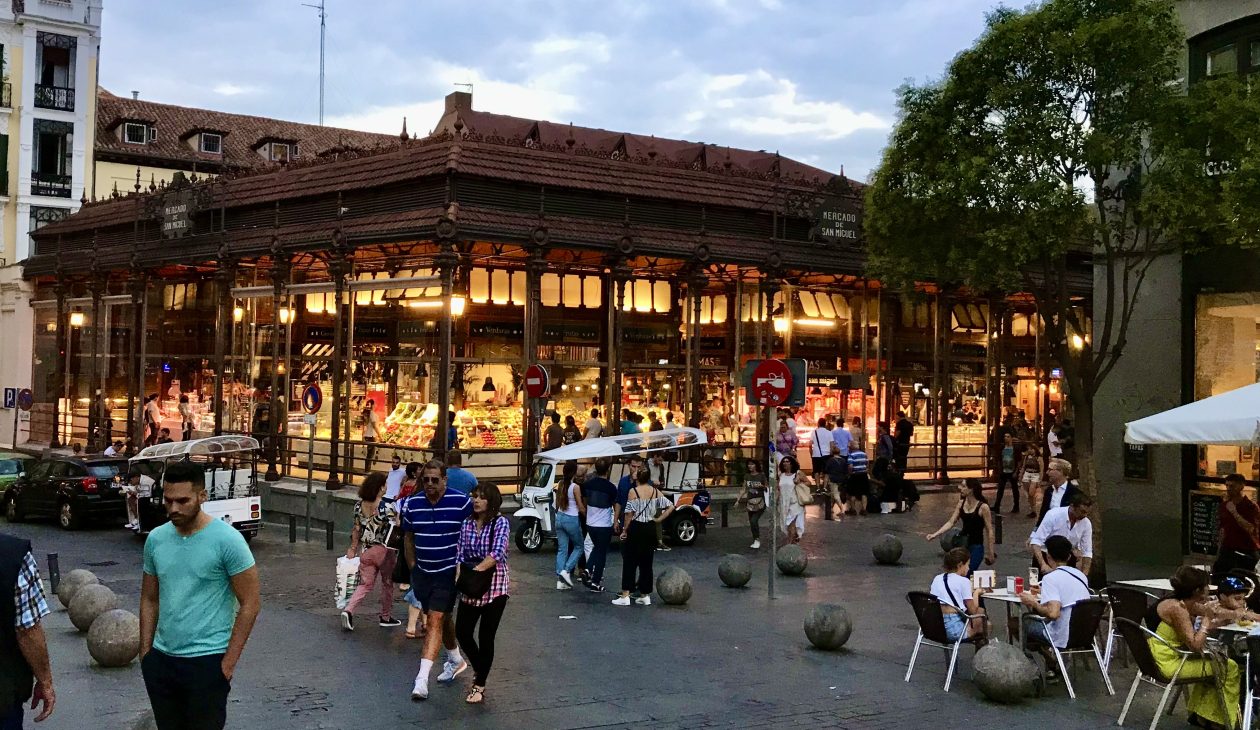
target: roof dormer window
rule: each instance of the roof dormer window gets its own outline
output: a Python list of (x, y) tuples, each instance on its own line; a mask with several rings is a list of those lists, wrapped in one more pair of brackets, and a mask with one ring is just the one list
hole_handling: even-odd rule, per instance
[(155, 127), (144, 123), (134, 122), (126, 122), (123, 127), (123, 139), (125, 143), (141, 145), (154, 141), (156, 138), (156, 131)]
[(268, 145), (269, 159), (275, 162), (288, 162), (291, 158), (296, 157), (296, 144), (292, 144), (285, 142), (273, 142)]
[(210, 154), (222, 154), (222, 135), (217, 133), (203, 132), (200, 135), (200, 152)]

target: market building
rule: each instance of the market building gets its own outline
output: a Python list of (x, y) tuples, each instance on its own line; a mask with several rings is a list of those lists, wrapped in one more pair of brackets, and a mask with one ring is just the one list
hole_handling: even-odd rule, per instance
[[(1251, 447), (1207, 445), (1193, 446), (1139, 446), (1124, 444), (1124, 423), (1258, 381), (1260, 342), (1260, 259), (1255, 252), (1230, 247), (1188, 255), (1169, 255), (1158, 258), (1150, 268), (1128, 330), (1124, 353), (1100, 390), (1095, 403), (1095, 452), (1106, 533), (1109, 577), (1149, 576), (1151, 568), (1180, 564), (1186, 555), (1201, 562), (1215, 555), (1217, 547), (1217, 514), (1225, 476), (1236, 471), (1246, 477), (1252, 499), (1260, 479), (1260, 463)], [(1260, 0), (1187, 0), (1176, 4), (1187, 38), (1183, 77), (1189, 84), (1217, 73), (1249, 74), (1260, 69)], [(1095, 284), (1096, 306), (1104, 306), (1108, 290), (1101, 276)], [(1151, 535), (1168, 536), (1163, 540), (1150, 540)]]
[[(583, 425), (594, 408), (609, 429), (620, 428), (620, 411), (704, 426), (721, 442), (747, 446), (762, 443), (742, 394), (741, 370), (750, 359), (772, 355), (805, 358), (811, 370), (807, 404), (797, 419), (803, 435), (824, 414), (861, 419), (871, 440), (877, 423), (905, 409), (920, 422), (910, 468), (926, 472), (982, 468), (990, 416), (1009, 404), (1039, 422), (1063, 401), (1055, 371), (1040, 346), (1035, 309), (1025, 298), (940, 293), (928, 287), (908, 298), (864, 277), (860, 184), (775, 154), (551, 123), (475, 111), (468, 93), (452, 93), (432, 135), (373, 150), (339, 146), (246, 173), (231, 169), (212, 179), (187, 176), (89, 203), (75, 216), (39, 231), (24, 273), (36, 288), (34, 441), (66, 444), (112, 426), (112, 435), (138, 433), (138, 401), (156, 393), (166, 415), (185, 394), (198, 414), (197, 432), (280, 433), (274, 477), (305, 466), (308, 441), (299, 401), (305, 384), (320, 383), (325, 396), (315, 427), (313, 464), (334, 487), (399, 453), (407, 461), (446, 447), (445, 421), (453, 414), (457, 443), (485, 478), (513, 478), (538, 437), (521, 392), (523, 371), (536, 362), (549, 369), (553, 386), (546, 408)], [(1075, 296), (1089, 294), (1088, 262), (1074, 262), (1081, 272)], [(369, 411), (381, 425), (374, 445), (363, 438)]]
[[(31, 383), (34, 316), (29, 304), (32, 292), (20, 264), (31, 255), (30, 231), (75, 212), (89, 182), (94, 138), (95, 97), (102, 8), (101, 0), (65, 0), (61, 2), (26, 2), (16, 0), (0, 4), (0, 333), (7, 345), (6, 357), (0, 360), (0, 387), (19, 388)], [(0, 416), (0, 443), (12, 443), (13, 419)]]

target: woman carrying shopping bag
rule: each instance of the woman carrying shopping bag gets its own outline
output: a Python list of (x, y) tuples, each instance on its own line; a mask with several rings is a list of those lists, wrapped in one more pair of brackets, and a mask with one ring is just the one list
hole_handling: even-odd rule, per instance
[(346, 554), (346, 558), (360, 557), (360, 582), (341, 615), (343, 630), (353, 631), (353, 613), (379, 579), (381, 584), (379, 622), (381, 627), (394, 627), (402, 624), (391, 615), (394, 596), (393, 572), (398, 550), (389, 547), (390, 534), (395, 526), (391, 511), (381, 500), (386, 484), (386, 477), (383, 473), (373, 472), (367, 476), (358, 491), (359, 501), (355, 507), (351, 544)]

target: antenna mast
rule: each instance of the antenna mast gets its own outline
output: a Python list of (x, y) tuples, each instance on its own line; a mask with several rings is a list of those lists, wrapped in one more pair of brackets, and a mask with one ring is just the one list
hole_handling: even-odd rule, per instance
[(326, 21), (325, 0), (320, 0), (318, 5), (303, 3), (304, 6), (314, 8), (318, 10), (320, 19), (320, 56), (319, 79), (319, 125), (324, 126), (325, 90), (325, 51)]

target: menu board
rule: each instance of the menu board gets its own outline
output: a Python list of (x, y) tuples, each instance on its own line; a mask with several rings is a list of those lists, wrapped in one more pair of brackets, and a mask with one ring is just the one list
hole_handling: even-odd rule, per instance
[(1200, 555), (1216, 555), (1218, 548), (1218, 515), (1222, 497), (1220, 493), (1201, 491), (1191, 491), (1189, 497), (1189, 539), (1190, 553)]
[(1125, 479), (1133, 479), (1146, 480), (1151, 478), (1150, 469), (1150, 455), (1146, 444), (1124, 444), (1123, 469)]

